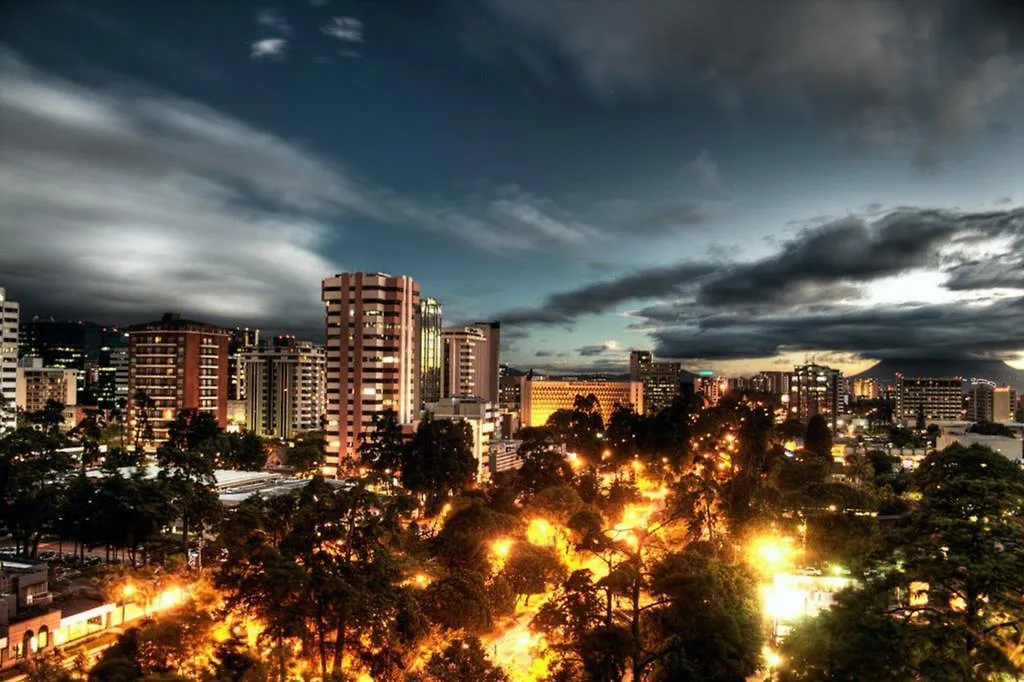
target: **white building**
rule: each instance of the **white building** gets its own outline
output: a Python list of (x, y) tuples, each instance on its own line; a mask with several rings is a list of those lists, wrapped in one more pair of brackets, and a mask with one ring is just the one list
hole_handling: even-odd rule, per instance
[(470, 428), (472, 436), (472, 452), (477, 461), (477, 480), (486, 480), (490, 475), (490, 442), (500, 437), (501, 419), (501, 412), (498, 406), (480, 397), (443, 398), (440, 402), (427, 406), (433, 418), (467, 422)]
[(956, 443), (969, 447), (973, 445), (980, 445), (990, 448), (1010, 460), (1021, 464), (1024, 457), (1024, 441), (1006, 436), (986, 435), (967, 432), (962, 426), (942, 431), (936, 442), (936, 449), (940, 451)]
[(18, 409), (27, 412), (37, 412), (43, 410), (48, 402), (52, 400), (66, 407), (75, 406), (77, 399), (77, 380), (78, 374), (76, 370), (57, 367), (44, 367), (42, 358), (26, 357), (18, 361), (15, 403)]
[(243, 355), (246, 392), (244, 421), (248, 429), (262, 436), (289, 439), (302, 431), (319, 430), (326, 410), (326, 355), (323, 347), (289, 337), (277, 337), (272, 345), (248, 350)]
[(0, 286), (0, 432), (14, 428), (16, 424), (16, 411), (18, 356), (20, 310), (19, 304), (6, 298), (6, 290)]
[(500, 341), (500, 328), (495, 323), (449, 328), (442, 330), (443, 361), (441, 371), (441, 398), (476, 396), (484, 398), (493, 404), (498, 404), (499, 388), (498, 345)]
[(401, 424), (410, 424), (419, 417), (420, 349), (420, 291), (418, 283), (409, 276), (393, 276), (382, 273), (343, 273), (323, 279), (322, 296), (326, 311), (326, 388), (327, 404), (325, 430), (326, 448), (325, 472), (329, 475), (335, 474), (340, 460), (356, 456), (364, 434), (373, 430), (374, 416), (393, 409)]

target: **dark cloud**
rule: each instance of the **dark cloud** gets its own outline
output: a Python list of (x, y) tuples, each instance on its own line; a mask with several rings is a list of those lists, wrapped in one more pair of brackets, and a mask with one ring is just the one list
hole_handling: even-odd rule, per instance
[[(611, 98), (701, 87), (713, 89), (725, 106), (736, 107), (757, 96), (808, 106), (862, 139), (888, 141), (914, 130), (927, 136), (941, 136), (990, 122), (998, 107), (1024, 79), (1020, 46), (1019, 1), (983, 2), (971, 0), (778, 0), (768, 3), (757, 0), (672, 0), (635, 0), (629, 3), (618, 0), (490, 0), (498, 15), (532, 41), (543, 40), (575, 69), (596, 93)], [(537, 62), (539, 51), (531, 48), (530, 57)]]
[(551, 351), (543, 350), (539, 350), (535, 352), (535, 357), (541, 358), (542, 357), (550, 357), (553, 355)]
[[(795, 306), (810, 307), (836, 301), (858, 299), (863, 284), (920, 268), (941, 266), (944, 250), (966, 248), (973, 244), (1003, 237), (1024, 239), (1024, 209), (976, 213), (967, 213), (903, 208), (872, 222), (853, 216), (800, 231), (796, 237), (782, 244), (776, 254), (754, 262), (737, 264), (685, 263), (674, 266), (643, 269), (612, 279), (549, 295), (541, 306), (510, 311), (499, 317), (509, 324), (568, 324), (582, 315), (602, 313), (625, 302), (664, 298), (677, 299), (644, 309), (636, 315), (659, 323), (678, 322), (723, 310), (741, 308), (754, 311)], [(690, 295), (693, 300), (678, 301)]]
[(651, 268), (633, 272), (618, 278), (588, 285), (578, 289), (552, 294), (539, 307), (510, 310), (496, 317), (506, 324), (569, 324), (581, 315), (602, 313), (623, 302), (675, 294), (683, 294), (694, 286), (703, 277), (715, 271), (717, 267), (713, 265), (694, 263), (683, 263), (675, 266)]
[(1004, 254), (983, 260), (974, 260), (961, 263), (947, 270), (949, 276), (944, 283), (945, 288), (958, 291), (1000, 288), (1024, 289), (1024, 254), (1018, 252), (1011, 254)]
[(1024, 211), (973, 214), (907, 209), (892, 213), (872, 224), (855, 217), (844, 218), (816, 228), (803, 230), (797, 237), (785, 243), (777, 254), (757, 262), (731, 267), (702, 286), (697, 296), (697, 303), (708, 306), (743, 304), (794, 304), (850, 298), (856, 295), (855, 285), (921, 267), (938, 266), (941, 248), (949, 246), (954, 237), (975, 236), (989, 238), (1020, 228)]
[(606, 343), (602, 344), (586, 345), (575, 349), (575, 352), (582, 357), (596, 357), (621, 350), (615, 345)]
[(975, 305), (956, 303), (916, 306), (891, 306), (868, 309), (836, 308), (825, 313), (772, 315), (766, 316), (716, 315), (700, 320), (696, 325), (659, 329), (652, 332), (658, 356), (685, 359), (718, 359), (765, 358), (789, 351), (824, 351), (853, 353), (874, 359), (920, 357), (958, 358), (977, 357), (1012, 357), (1021, 350), (1021, 341), (1024, 337), (1024, 296)]

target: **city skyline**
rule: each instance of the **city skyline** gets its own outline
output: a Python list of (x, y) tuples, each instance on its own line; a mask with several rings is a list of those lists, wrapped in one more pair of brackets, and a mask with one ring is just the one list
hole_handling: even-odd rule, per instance
[[(627, 17), (603, 0), (584, 16), (573, 3), (492, 2), (378, 6), (362, 3), (238, 3), (231, 6), (34, 3), (9, 11), (0, 39), (4, 153), (0, 157), (4, 286), (23, 314), (123, 324), (153, 319), (167, 309), (226, 326), (247, 325), (323, 340), (319, 279), (348, 270), (412, 276), (445, 306), (445, 325), (501, 320), (505, 362), (522, 368), (625, 370), (632, 347), (735, 374), (816, 360), (853, 373), (871, 358), (994, 356), (1013, 361), (1024, 337), (1024, 163), (1024, 149), (1013, 114), (1021, 102), (1020, 17), (1005, 3), (860, 4), (784, 2), (757, 33), (732, 25), (732, 52), (714, 42), (730, 24), (716, 11), (645, 3)], [(914, 69), (902, 69), (889, 39), (909, 50)], [(841, 27), (822, 36), (799, 27), (825, 21)], [(910, 19), (925, 27), (911, 36)]]

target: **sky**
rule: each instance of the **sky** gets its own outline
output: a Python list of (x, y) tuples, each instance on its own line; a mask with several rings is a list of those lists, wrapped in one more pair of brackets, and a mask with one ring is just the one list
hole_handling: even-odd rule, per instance
[(746, 373), (815, 359), (852, 372), (885, 358), (1000, 358), (1024, 368), (1024, 11), (1014, 0), (493, 0), (307, 0), (279, 3), (178, 0), (34, 0), (0, 7), (0, 283), (28, 314), (120, 324), (150, 320), (167, 310), (225, 325), (245, 325), (317, 339), (324, 333), (319, 280), (343, 270), (409, 274), (444, 305), (446, 323), (501, 319), (506, 363), (546, 371), (621, 370), (632, 347), (729, 373)]

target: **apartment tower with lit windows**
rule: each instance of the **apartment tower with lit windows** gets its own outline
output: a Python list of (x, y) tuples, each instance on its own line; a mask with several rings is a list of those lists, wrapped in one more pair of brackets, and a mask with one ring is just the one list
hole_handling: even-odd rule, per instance
[(168, 427), (180, 411), (194, 409), (214, 415), (221, 427), (227, 426), (229, 332), (214, 325), (183, 319), (177, 313), (168, 313), (160, 320), (129, 327), (128, 369), (129, 421), (130, 433), (136, 433), (142, 408), (134, 398), (141, 389), (153, 402), (153, 407), (148, 409), (146, 415), (153, 429), (154, 445), (166, 440)]
[(340, 461), (356, 455), (364, 434), (373, 430), (373, 417), (390, 408), (395, 411), (401, 424), (411, 423), (418, 417), (420, 402), (420, 291), (418, 283), (409, 276), (393, 276), (382, 273), (342, 273), (322, 280), (322, 297), (326, 311), (326, 410), (325, 429), (326, 453), (325, 474), (336, 474)]

